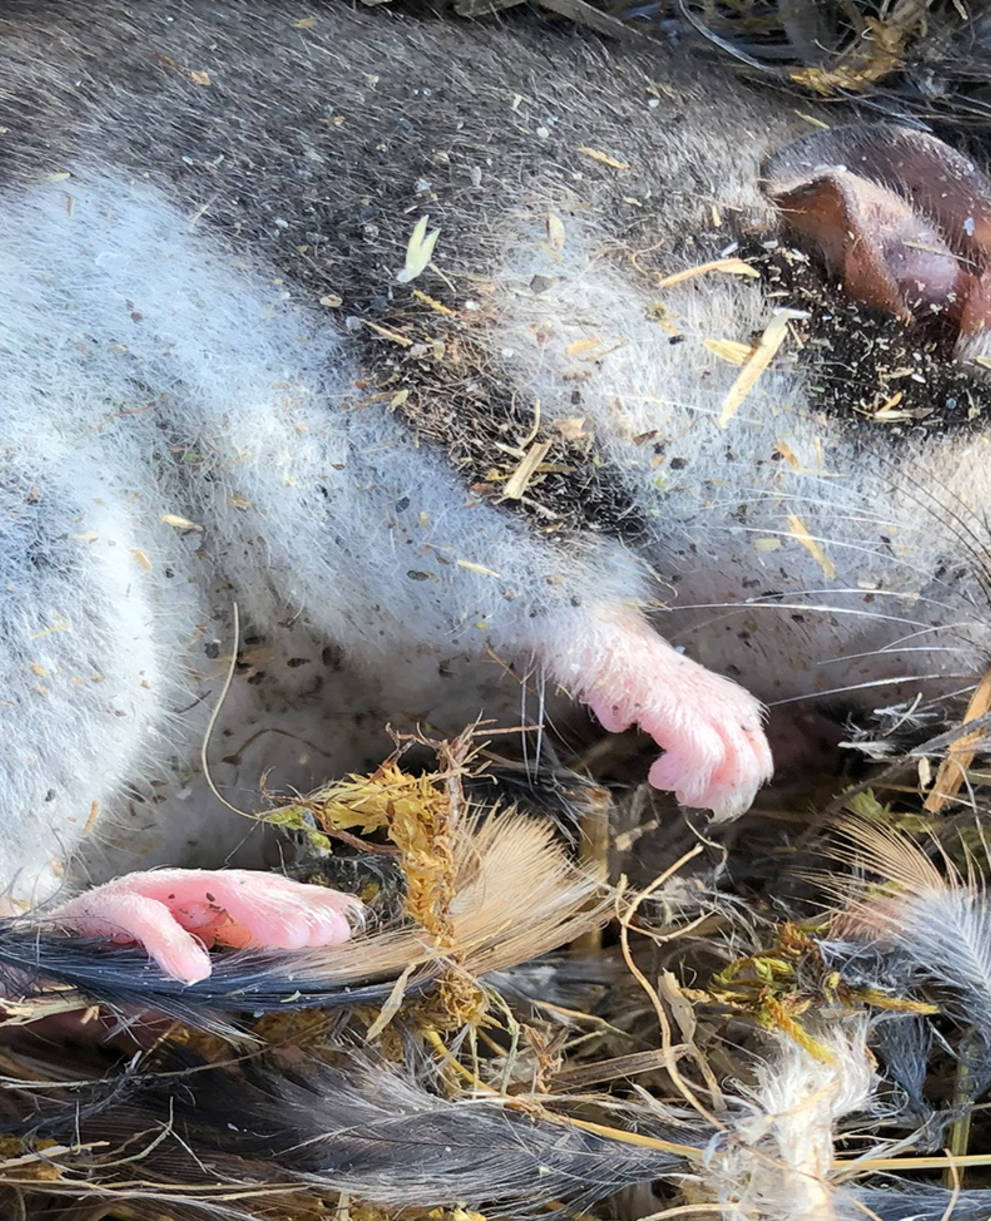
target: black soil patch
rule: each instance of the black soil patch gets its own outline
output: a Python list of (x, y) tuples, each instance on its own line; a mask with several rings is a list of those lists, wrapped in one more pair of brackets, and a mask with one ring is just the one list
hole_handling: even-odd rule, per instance
[(915, 436), (953, 428), (982, 426), (991, 405), (991, 370), (982, 373), (952, 360), (954, 334), (939, 318), (908, 328), (892, 317), (869, 310), (846, 297), (841, 286), (830, 282), (814, 261), (802, 251), (781, 241), (743, 247), (738, 253), (761, 272), (769, 304), (804, 311), (809, 315), (794, 324), (803, 346), (793, 356), (804, 374), (810, 407), (843, 417), (850, 425), (883, 428), (888, 436)]
[[(354, 339), (366, 349), (364, 367), (375, 370), (376, 382), (367, 384), (368, 399), (389, 402), (421, 440), (440, 446), (473, 493), (528, 516), (539, 530), (558, 536), (590, 530), (634, 542), (644, 533), (644, 523), (620, 472), (604, 459), (592, 433), (568, 439), (551, 421), (535, 420), (532, 396), (522, 391), (512, 369), (490, 350), (482, 320), (476, 326), (462, 319), (397, 305), (384, 318), (389, 330), (414, 341), (404, 348), (377, 334), (359, 333)], [(550, 445), (519, 498), (505, 499), (503, 490), (531, 446), (546, 442)], [(572, 393), (573, 416), (582, 417), (581, 390), (577, 383)]]

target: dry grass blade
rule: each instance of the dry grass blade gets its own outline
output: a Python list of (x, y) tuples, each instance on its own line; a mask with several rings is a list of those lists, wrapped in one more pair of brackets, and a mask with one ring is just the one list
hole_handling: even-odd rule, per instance
[(789, 309), (776, 309), (751, 356), (747, 360), (725, 398), (718, 422), (721, 428), (726, 428), (732, 420), (761, 375), (771, 363), (784, 341), (790, 320), (804, 316), (801, 312)]
[(663, 277), (656, 282), (655, 287), (660, 288), (668, 288), (696, 277), (711, 272), (717, 272), (754, 278), (759, 278), (759, 272), (748, 263), (739, 258), (731, 257), (704, 263)]
[(535, 442), (529, 449), (505, 485), (502, 494), (504, 499), (520, 499), (524, 494), (537, 469), (544, 460), (552, 446), (552, 441)]
[[(986, 736), (982, 730), (972, 730), (951, 744), (937, 772), (933, 787), (924, 804), (924, 808), (931, 813), (939, 813), (955, 798), (975, 757), (979, 746)], [(991, 711), (991, 668), (982, 678), (969, 701), (964, 718), (965, 723), (974, 721)]]

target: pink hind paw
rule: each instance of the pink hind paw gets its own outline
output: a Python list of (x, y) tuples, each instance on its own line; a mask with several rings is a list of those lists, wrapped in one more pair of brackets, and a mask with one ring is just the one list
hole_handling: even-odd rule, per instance
[(660, 789), (673, 791), (681, 804), (711, 810), (718, 821), (736, 818), (749, 808), (759, 787), (771, 777), (774, 763), (762, 724), (762, 705), (743, 688), (679, 654), (639, 619), (627, 614), (600, 623), (567, 654), (570, 673), (561, 677), (583, 697), (607, 731), (618, 732), (638, 723), (665, 752), (650, 768), (649, 783)]
[(350, 919), (360, 919), (362, 904), (352, 896), (319, 886), (299, 883), (276, 874), (235, 869), (217, 871), (174, 869), (129, 874), (74, 898), (50, 913), (53, 920), (71, 931), (108, 938), (112, 943), (141, 944), (166, 974), (191, 984), (211, 975), (211, 961), (206, 947), (216, 943), (229, 946), (292, 950), (344, 942), (352, 935)]

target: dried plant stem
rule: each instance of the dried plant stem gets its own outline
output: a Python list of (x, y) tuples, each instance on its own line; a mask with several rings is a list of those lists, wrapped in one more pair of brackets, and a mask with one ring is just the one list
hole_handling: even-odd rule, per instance
[[(940, 764), (932, 789), (924, 803), (924, 809), (931, 813), (939, 813), (955, 798), (975, 757), (978, 748), (985, 735), (981, 730), (971, 730), (950, 744), (945, 757)], [(984, 675), (972, 695), (963, 718), (965, 723), (977, 720), (991, 711), (991, 668)]]
[(991, 1153), (981, 1154), (955, 1155), (947, 1152), (938, 1156), (902, 1157), (852, 1159), (834, 1159), (833, 1168), (852, 1172), (851, 1176), (862, 1174), (871, 1174), (889, 1171), (895, 1172), (939, 1170), (944, 1171), (952, 1167), (962, 1170), (968, 1168), (991, 1167)]
[(696, 844), (658, 877), (631, 902), (624, 913), (619, 913), (621, 950), (627, 967), (647, 995), (657, 1016), (661, 1034), (662, 1048), (666, 1054), (665, 1067), (674, 1084), (685, 1100), (698, 1114), (715, 1128), (724, 1131), (726, 1126), (703, 1105), (680, 1073), (674, 1051), (671, 1026), (662, 1001), (656, 990), (634, 961), (629, 942), (630, 926), (644, 900), (661, 887), (687, 863), (703, 851), (703, 845)]
[[(611, 822), (610, 818), (611, 802), (607, 791), (603, 789), (604, 799), (591, 815), (585, 818), (581, 843), (580, 864), (585, 871), (603, 883), (608, 881), (610, 856)], [(602, 950), (602, 928), (595, 928), (577, 937), (570, 948), (580, 953), (596, 953)]]

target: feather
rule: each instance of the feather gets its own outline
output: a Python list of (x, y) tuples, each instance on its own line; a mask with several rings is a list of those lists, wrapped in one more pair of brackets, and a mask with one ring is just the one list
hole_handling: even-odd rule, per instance
[(842, 1213), (842, 1221), (861, 1221), (866, 1217), (875, 1217), (882, 1221), (985, 1221), (991, 1213), (991, 1191), (984, 1189), (955, 1191), (951, 1189), (897, 1179), (892, 1179), (889, 1186), (863, 1189), (849, 1192), (849, 1204)]
[(707, 1192), (721, 1205), (723, 1221), (744, 1221), (757, 1216), (763, 1221), (838, 1221), (838, 1202), (831, 1175), (837, 1126), (842, 1118), (869, 1109), (876, 1082), (873, 1060), (867, 1047), (868, 1023), (863, 1016), (817, 1031), (816, 1037), (833, 1054), (831, 1063), (815, 1057), (788, 1037), (777, 1036), (767, 1059), (757, 1068), (756, 1083), (749, 1091), (751, 1112), (736, 1120), (710, 1157), (703, 1180)]
[[(344, 1069), (317, 1063), (246, 1062), (235, 1066), (203, 1065), (178, 1049), (163, 1071), (89, 1083), (66, 1094), (61, 1103), (37, 1103), (44, 1131), (77, 1146), (104, 1140), (114, 1149), (135, 1141), (135, 1133), (162, 1132), (164, 1138), (141, 1159), (141, 1178), (160, 1184), (161, 1206), (174, 1194), (221, 1195), (237, 1183), (245, 1190), (275, 1183), (320, 1192), (343, 1191), (375, 1205), (430, 1208), (458, 1202), (461, 1207), (495, 1209), (498, 1215), (521, 1217), (544, 1211), (554, 1201), (590, 1202), (630, 1184), (685, 1168), (678, 1151), (697, 1137), (690, 1129), (662, 1124), (644, 1108), (637, 1113), (641, 1144), (601, 1136), (553, 1114), (534, 1100), (490, 1095), (449, 1101), (390, 1065), (353, 1055)], [(666, 1139), (680, 1142), (667, 1152), (660, 1146)]]
[[(883, 890), (861, 878), (848, 884), (845, 907), (834, 922), (834, 937), (855, 943), (875, 943), (880, 951), (877, 962), (888, 970), (901, 968), (917, 981), (927, 980), (954, 994), (948, 1009), (963, 1023), (974, 1026), (991, 1043), (991, 904), (976, 862), (969, 854), (964, 874), (943, 852), (942, 869), (908, 835), (858, 819), (848, 819), (840, 827), (841, 844), (836, 854), (883, 880)], [(861, 954), (860, 965), (868, 960)]]

